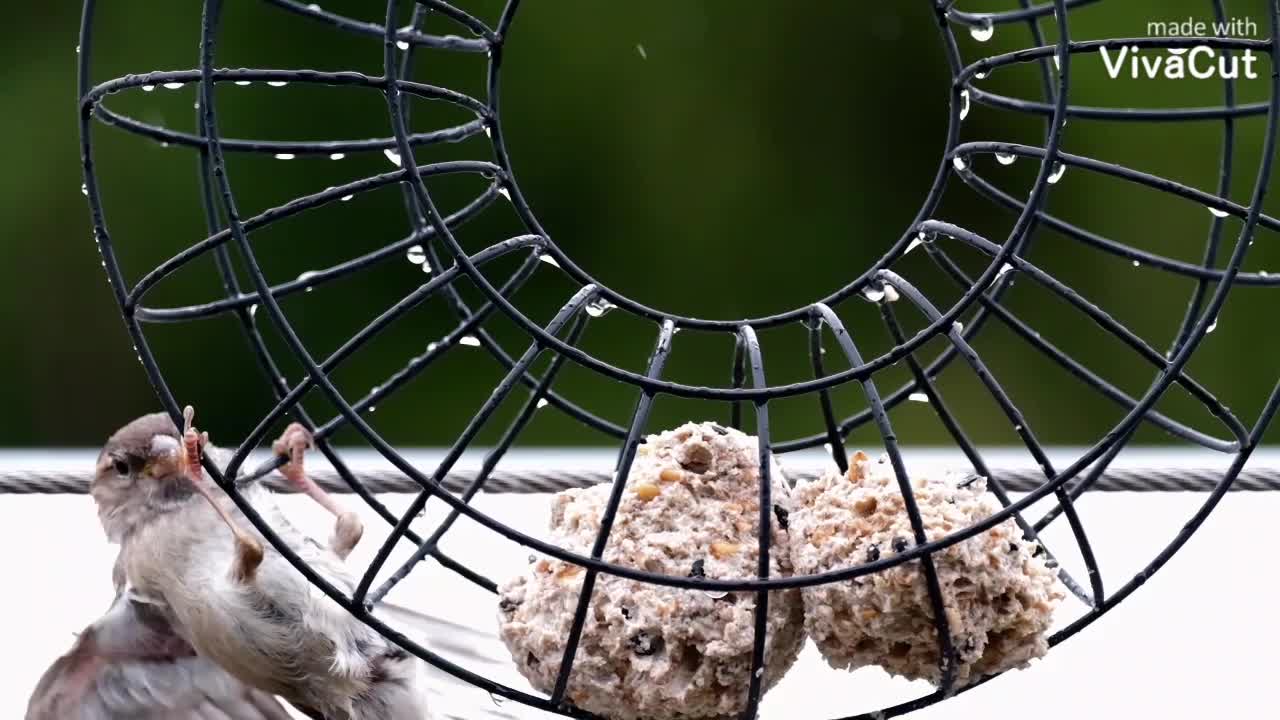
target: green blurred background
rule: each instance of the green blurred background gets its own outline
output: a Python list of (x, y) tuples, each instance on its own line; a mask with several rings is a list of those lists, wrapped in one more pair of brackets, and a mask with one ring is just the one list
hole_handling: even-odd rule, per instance
[[(524, 3), (509, 38), (502, 91), (503, 124), (523, 193), (558, 244), (598, 279), (655, 308), (707, 318), (733, 319), (778, 312), (816, 300), (854, 278), (906, 230), (934, 178), (946, 131), (950, 75), (930, 0), (791, 2), (538, 0)], [(0, 126), (8, 139), (0, 172), (0, 310), (7, 350), (0, 354), (0, 444), (14, 446), (92, 445), (128, 417), (156, 408), (93, 249), (78, 159), (76, 96), (77, 3), (19, 4), (7, 9), (0, 54)], [(96, 124), (93, 137), (107, 222), (129, 282), (205, 235), (195, 154)], [(194, 403), (216, 439), (237, 439), (271, 407), (271, 396), (233, 317), (148, 327), (148, 337), (180, 402)], [(1052, 190), (1047, 207), (1056, 215), (1113, 239), (1176, 259), (1199, 262), (1211, 219), (1206, 208), (1115, 180), (1072, 169)], [(1171, 342), (1194, 284), (1040, 230), (1029, 257), (1163, 351)], [(221, 129), (226, 137), (300, 140), (377, 137), (389, 134), (385, 102), (369, 89), (254, 85), (218, 88)], [(252, 234), (255, 250), (272, 282), (281, 282), (398, 240), (410, 227), (394, 186), (305, 213)], [(996, 322), (973, 343), (1045, 442), (1092, 444), (1122, 416), (1122, 408), (1076, 380)], [(217, 65), (381, 72), (381, 39), (344, 33), (256, 0), (227, 1)], [(1243, 287), (1232, 293), (1216, 329), (1189, 366), (1196, 377), (1250, 424), (1276, 379), (1275, 293)], [(1065, 132), (1064, 150), (1158, 174), (1212, 192), (1217, 182), (1223, 123), (1116, 123), (1076, 119)], [(460, 346), (369, 416), (386, 438), (405, 445), (447, 445), (500, 379), (504, 369), (481, 350)], [(98, 11), (93, 82), (155, 69), (188, 69), (197, 65), (199, 2), (108, 3)], [(283, 300), (283, 308), (314, 355), (325, 356), (363, 324), (425, 280), (420, 268), (398, 256), (362, 273)], [(1153, 378), (1153, 368), (1058, 298), (1021, 278), (1006, 305), (1049, 340), (1128, 393), (1140, 393)], [(253, 215), (302, 194), (392, 169), (380, 152), (340, 160), (232, 155), (228, 169), (243, 216)], [(450, 329), (452, 317), (444, 302), (431, 301), (404, 317), (333, 375), (347, 397), (358, 398)], [(1171, 107), (1221, 103), (1221, 81), (1108, 79), (1099, 57), (1078, 55), (1073, 62), (1073, 101), (1084, 105)], [(1144, 35), (1147, 21), (1212, 17), (1209, 0), (1144, 0), (1094, 3), (1071, 14), (1073, 39)], [(938, 376), (939, 387), (973, 438), (990, 445), (1017, 439), (971, 372), (957, 364)], [(688, 383), (721, 386), (728, 380), (733, 342), (726, 336), (687, 331), (679, 335), (666, 377)], [(592, 322), (581, 345), (598, 357), (640, 371), (653, 342), (656, 326), (616, 312)], [(616, 423), (627, 423), (637, 392), (569, 363), (556, 387), (574, 401)], [(1015, 218), (952, 177), (937, 216), (1003, 242)], [(113, 95), (107, 105), (144, 121), (192, 130), (195, 87)], [(484, 56), (423, 50), (414, 65), (416, 78), (484, 97)], [(975, 105), (960, 131), (964, 140), (1043, 141), (1043, 119)], [(797, 324), (761, 333), (770, 382), (795, 382), (811, 376), (804, 329)], [(206, 256), (157, 286), (146, 304), (163, 307), (210, 301), (221, 291), (213, 262)], [(1265, 118), (1239, 120), (1231, 198), (1247, 203), (1259, 165)], [(514, 302), (543, 323), (576, 288), (554, 268), (544, 265)], [(524, 444), (598, 444), (612, 441), (547, 408), (520, 439)], [(926, 404), (908, 403), (892, 412), (899, 437), (909, 445), (946, 444), (947, 436)], [(868, 358), (892, 345), (873, 306), (857, 298), (838, 307)], [(788, 438), (821, 430), (817, 399), (802, 396), (771, 404), (776, 434)], [(502, 202), (458, 233), (471, 252), (522, 230), (510, 206)], [(894, 267), (946, 308), (959, 290), (918, 251)], [(956, 28), (965, 61), (1031, 45), (1028, 27), (1002, 25), (985, 44)], [(649, 429), (727, 413), (726, 405), (661, 397)], [(979, 86), (1022, 98), (1040, 99), (1039, 70), (1021, 65), (996, 71)], [(1026, 158), (1007, 168), (984, 156), (973, 161), (979, 174), (1023, 198), (1037, 166)], [(484, 188), (483, 178), (459, 176), (429, 182), (441, 208), (452, 212)], [(1225, 431), (1176, 389), (1159, 405), (1168, 415), (1222, 437)], [(421, 132), (471, 119), (454, 106), (415, 101), (413, 127)], [(493, 156), (481, 135), (462, 143), (420, 148), (418, 162)], [(1261, 230), (1246, 268), (1280, 270), (1275, 235)], [(528, 396), (518, 389), (476, 441), (490, 444)], [(1229, 15), (1254, 19), (1261, 37), (1270, 35), (1264, 1), (1231, 1)], [(365, 20), (381, 20), (379, 3), (326, 0), (324, 8)], [(516, 356), (529, 338), (506, 319), (485, 325)], [(1271, 65), (1260, 57), (1261, 80), (1240, 83), (1240, 101), (1265, 100)], [(856, 387), (833, 394), (841, 417), (865, 407)], [(984, 268), (983, 257), (952, 242), (945, 247), (972, 274)], [(496, 0), (458, 4), (492, 24), (502, 7)], [(963, 10), (1009, 10), (1016, 0), (960, 1)], [(910, 378), (903, 364), (876, 377), (883, 391)], [(314, 392), (306, 405), (321, 420), (334, 410)], [(896, 311), (908, 329), (922, 326), (921, 318), (902, 302)], [(264, 312), (257, 319), (273, 349), (283, 347)], [(430, 32), (466, 34), (444, 18), (432, 19)], [(1224, 257), (1241, 229), (1235, 219), (1226, 222)], [(301, 379), (297, 362), (281, 359), (287, 380)], [(1148, 427), (1139, 442), (1173, 442)], [(491, 276), (498, 282), (514, 265), (498, 262)], [(832, 344), (827, 367), (843, 367)], [(1059, 28), (1041, 23), (1051, 43)], [(1266, 210), (1280, 211), (1274, 191)]]

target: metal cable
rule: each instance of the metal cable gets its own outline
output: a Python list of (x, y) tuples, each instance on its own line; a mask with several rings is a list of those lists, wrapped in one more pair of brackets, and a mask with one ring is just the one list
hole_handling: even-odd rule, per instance
[[(1211, 492), (1223, 479), (1223, 470), (1214, 468), (1153, 467), (1149, 468), (1110, 468), (1089, 490), (1107, 492)], [(485, 492), (495, 494), (527, 494), (550, 493), (609, 482), (613, 473), (609, 470), (579, 467), (559, 469), (506, 471), (494, 470), (485, 484)], [(0, 470), (0, 495), (61, 494), (87, 494), (90, 478), (86, 472), (17, 467)], [(354, 472), (357, 478), (369, 492), (376, 494), (417, 493), (422, 488), (393, 467)], [(1280, 491), (1280, 467), (1262, 467), (1243, 470), (1230, 486), (1232, 492)], [(991, 471), (1007, 491), (1030, 492), (1047, 482), (1040, 468), (997, 469)], [(353, 492), (336, 471), (327, 468), (314, 471), (311, 476), (327, 491), (339, 493)], [(443, 485), (452, 492), (461, 493), (476, 479), (475, 470), (454, 470), (447, 475)], [(786, 476), (793, 481), (809, 480), (818, 476), (822, 470), (815, 467), (789, 471)], [(291, 493), (295, 490), (277, 475), (262, 480), (276, 492)]]

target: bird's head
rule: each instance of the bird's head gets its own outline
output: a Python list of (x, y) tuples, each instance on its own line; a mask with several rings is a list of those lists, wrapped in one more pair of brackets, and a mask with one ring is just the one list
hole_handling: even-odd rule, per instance
[(99, 518), (110, 541), (119, 542), (141, 525), (193, 496), (195, 489), (183, 475), (180, 460), (181, 443), (178, 429), (166, 413), (155, 413), (140, 417), (121, 428), (109, 438), (98, 458), (90, 492), (98, 507)]

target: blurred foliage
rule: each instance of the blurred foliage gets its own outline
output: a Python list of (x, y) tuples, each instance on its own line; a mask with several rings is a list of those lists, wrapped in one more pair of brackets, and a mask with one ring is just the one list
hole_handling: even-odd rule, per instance
[[(503, 122), (521, 189), (547, 230), (577, 264), (607, 284), (654, 308), (706, 318), (734, 319), (782, 312), (823, 297), (856, 277), (907, 230), (938, 170), (947, 125), (950, 71), (929, 0), (791, 3), (779, 0), (640, 3), (539, 0), (524, 3), (508, 40), (502, 85)], [(17, 4), (10, 8), (0, 58), (6, 150), (1, 172), (0, 316), (8, 343), (0, 363), (7, 412), (0, 420), (0, 445), (94, 445), (123, 420), (156, 407), (97, 262), (80, 185), (75, 97), (78, 10), (73, 3)], [(92, 134), (107, 220), (129, 282), (206, 234), (194, 153), (96, 124)], [(215, 438), (239, 438), (273, 403), (237, 323), (226, 316), (187, 324), (148, 326), (148, 339), (180, 401), (194, 403)], [(1111, 178), (1071, 169), (1048, 197), (1049, 211), (1096, 233), (1174, 258), (1199, 263), (1211, 219), (1205, 208)], [(1163, 351), (1172, 340), (1195, 282), (1130, 263), (1041, 228), (1028, 257)], [(371, 89), (255, 85), (218, 87), (220, 124), (225, 137), (289, 139), (363, 138), (389, 135), (385, 102)], [(294, 217), (252, 234), (255, 252), (271, 282), (281, 282), (397, 240), (409, 231), (399, 189), (387, 188)], [(1122, 416), (1122, 409), (1053, 364), (996, 321), (974, 343), (1043, 441), (1058, 444), (1092, 444)], [(382, 44), (378, 37), (350, 35), (259, 1), (227, 2), (218, 65), (381, 72)], [(1076, 119), (1066, 128), (1063, 149), (1167, 177), (1212, 192), (1217, 183), (1224, 123), (1118, 123)], [(506, 371), (483, 351), (461, 346), (369, 417), (388, 440), (407, 445), (448, 445)], [(1249, 423), (1275, 382), (1277, 346), (1266, 289), (1236, 290), (1190, 370)], [(200, 2), (98, 3), (93, 82), (154, 69), (187, 69), (197, 65)], [(356, 275), (283, 300), (283, 308), (314, 357), (324, 357), (363, 324), (425, 280), (418, 268), (398, 257)], [(1021, 278), (1006, 305), (1050, 341), (1126, 392), (1141, 394), (1156, 370), (1047, 290)], [(391, 169), (381, 152), (340, 160), (231, 155), (228, 170), (243, 217), (304, 194)], [(445, 302), (432, 301), (401, 319), (333, 375), (347, 397), (359, 397), (449, 330), (453, 317)], [(1097, 56), (1077, 54), (1071, 64), (1073, 103), (1098, 106), (1173, 107), (1220, 104), (1221, 81), (1110, 80)], [(1074, 39), (1145, 35), (1147, 21), (1211, 17), (1209, 0), (1092, 3), (1071, 14)], [(956, 362), (937, 377), (940, 388), (972, 437), (986, 444), (1017, 440), (972, 372)], [(655, 325), (616, 312), (592, 322), (581, 345), (600, 358), (640, 371), (655, 338)], [(728, 381), (733, 342), (724, 336), (687, 331), (678, 337), (666, 377), (691, 384), (722, 385)], [(627, 423), (637, 391), (568, 363), (556, 389), (615, 423)], [(952, 178), (936, 216), (1003, 242), (1016, 217)], [(107, 105), (146, 122), (193, 130), (195, 87), (115, 94)], [(423, 50), (414, 65), (415, 78), (484, 97), (485, 57)], [(1044, 119), (975, 105), (960, 131), (963, 140), (1043, 141)], [(804, 328), (797, 324), (761, 333), (770, 382), (797, 382), (811, 376)], [(222, 291), (212, 260), (205, 256), (161, 283), (146, 302), (161, 307), (209, 301)], [(1247, 203), (1257, 175), (1266, 118), (1238, 121), (1231, 198)], [(514, 301), (533, 319), (545, 323), (576, 286), (545, 265)], [(610, 441), (549, 409), (540, 413), (521, 440), (529, 444), (590, 444)], [(785, 439), (821, 430), (816, 397), (798, 397), (770, 404), (776, 433)], [(899, 437), (909, 444), (944, 444), (948, 437), (926, 404), (907, 403), (892, 413)], [(869, 358), (892, 345), (874, 307), (856, 298), (838, 308)], [(894, 266), (945, 308), (959, 296), (958, 288), (918, 251)], [(509, 205), (502, 204), (458, 232), (470, 252), (522, 230)], [(1032, 45), (1027, 25), (1001, 26), (986, 44), (956, 28), (964, 60)], [(1039, 71), (1028, 64), (996, 71), (980, 86), (1019, 98), (1042, 98)], [(1026, 158), (1007, 168), (986, 157), (974, 160), (978, 173), (1023, 198), (1037, 168)], [(650, 430), (694, 417), (726, 417), (726, 405), (661, 397)], [(434, 178), (428, 185), (446, 213), (463, 205), (485, 186), (479, 177)], [(418, 162), (493, 156), (484, 136), (418, 150)], [(1203, 410), (1174, 388), (1159, 409), (1206, 432), (1225, 433)], [(467, 114), (439, 102), (414, 102), (413, 127), (420, 131), (466, 121)], [(1274, 234), (1261, 230), (1246, 267), (1280, 269)], [(485, 325), (518, 357), (529, 338), (509, 320), (498, 316)], [(491, 444), (527, 396), (518, 389), (476, 441)], [(379, 4), (328, 0), (324, 8), (365, 20), (380, 21)], [(1266, 100), (1271, 66), (1260, 58), (1261, 80), (1239, 84), (1241, 102)], [(1267, 36), (1266, 2), (1234, 0), (1228, 14), (1252, 18)], [(832, 393), (842, 417), (866, 406), (851, 386)], [(955, 244), (946, 247), (971, 275), (985, 268), (984, 258)], [(491, 23), (502, 9), (496, 0), (459, 3)], [(876, 376), (883, 392), (910, 378), (902, 364)], [(962, 10), (1009, 10), (1014, 0), (960, 1)], [(305, 401), (316, 418), (332, 417), (332, 407), (315, 391)], [(284, 346), (264, 312), (257, 319), (277, 356)], [(909, 331), (924, 323), (901, 302), (895, 309)], [(1234, 218), (1226, 223), (1223, 259), (1241, 230)], [(431, 32), (466, 34), (443, 18), (432, 19)], [(286, 379), (301, 379), (297, 361), (281, 359)], [(514, 264), (496, 263), (490, 276), (499, 283)], [(1144, 428), (1139, 441), (1166, 442), (1164, 434)], [(935, 340), (920, 353), (928, 359), (945, 346)], [(830, 343), (828, 370), (844, 367)], [(1040, 24), (1052, 43), (1058, 27), (1049, 19)], [(854, 442), (875, 443), (873, 431), (862, 429)], [(1274, 191), (1266, 211), (1280, 213)]]

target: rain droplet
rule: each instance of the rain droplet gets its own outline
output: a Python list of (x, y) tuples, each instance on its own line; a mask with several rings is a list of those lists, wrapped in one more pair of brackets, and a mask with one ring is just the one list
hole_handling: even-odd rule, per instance
[(486, 124), (484, 127), (484, 132), (488, 138), (492, 139), (492, 130), (490, 126)]
[(289, 83), (286, 81), (268, 81), (267, 84), (272, 87), (284, 87)]
[(546, 407), (550, 402), (545, 398), (539, 398), (535, 406), (540, 409)]
[(724, 598), (728, 596), (728, 592), (708, 590), (703, 593), (708, 597), (714, 600), (719, 600)]
[(155, 89), (155, 85), (142, 85), (142, 90), (145, 92), (151, 92)]
[(1141, 266), (1141, 262), (1139, 260), (1135, 259), (1132, 262), (1133, 267), (1139, 267)]
[(864, 297), (869, 301), (874, 303), (878, 303), (884, 299), (885, 293), (883, 289), (872, 287), (866, 287), (863, 292)]
[(402, 51), (407, 51), (411, 45), (406, 41), (396, 41), (396, 47)]
[(1056, 162), (1050, 174), (1047, 178), (1047, 182), (1050, 184), (1056, 184), (1062, 177), (1065, 173), (1066, 167), (1064, 163)]
[(648, 57), (646, 49), (643, 44), (637, 43), (636, 48), (638, 53), (642, 59), (647, 60)]
[(434, 271), (428, 259), (421, 264), (422, 271), (426, 274), (430, 274)]
[(355, 196), (352, 194), (343, 195), (340, 199), (341, 202), (346, 202), (351, 200)]
[(400, 155), (396, 150), (389, 148), (383, 150), (384, 156), (393, 164), (397, 167), (402, 167), (402, 160)]
[(252, 81), (248, 80), (239, 80), (235, 81), (235, 85), (240, 86), (246, 86), (250, 85)]
[(292, 153), (277, 153), (273, 156), (277, 159), (282, 160), (290, 160), (295, 159), (296, 155)]
[(615, 308), (615, 306), (607, 300), (602, 298), (597, 298), (586, 305), (585, 310), (589, 316), (597, 318), (603, 316)]
[(1229, 217), (1230, 213), (1224, 210), (1222, 210), (1213, 207), (1209, 207), (1209, 210), (1212, 215), (1216, 217), (1223, 218)]
[(167, 89), (178, 89), (184, 86), (182, 82), (167, 82), (162, 85)]
[(979, 72), (975, 72), (974, 77), (975, 79), (980, 80), (986, 79), (989, 75), (989, 73), (980, 71)]
[(248, 309), (248, 314), (251, 319), (255, 318), (259, 306), (255, 303), (250, 305)]
[(511, 195), (509, 189), (505, 187), (499, 187), (497, 192), (507, 200), (511, 202)]
[(763, 676), (764, 672), (764, 668), (763, 667), (756, 669), (755, 673), (755, 677), (759, 678)]
[(961, 102), (961, 107), (959, 116), (960, 120), (966, 119), (971, 109), (970, 94), (968, 89), (963, 89), (960, 94)]
[(922, 392), (914, 392), (909, 395), (908, 398), (909, 401), (925, 403), (930, 403), (929, 397), (926, 393)]
[(958, 171), (962, 171), (966, 170), (967, 166), (965, 159), (961, 156), (958, 155), (953, 158), (953, 164), (954, 168)]
[(81, 51), (81, 46), (77, 44), (75, 48), (76, 55), (77, 53), (78, 55)]
[(555, 267), (560, 267), (559, 263), (552, 255), (544, 253), (539, 256), (540, 261)]
[(1014, 270), (1014, 267), (1008, 263), (1004, 263), (999, 270), (996, 276), (997, 279)]
[(1265, 270), (1262, 270), (1258, 271), (1258, 273), (1259, 277), (1264, 278), (1270, 277), (1268, 271)]
[(479, 347), (481, 344), (480, 340), (474, 335), (466, 335), (458, 340), (460, 345), (472, 347)]
[(921, 245), (928, 242), (927, 236), (924, 232), (920, 232), (912, 241), (904, 252), (904, 255), (910, 252)]
[(427, 346), (427, 352), (433, 352), (439, 347), (439, 343), (435, 342), (430, 342)]
[(312, 3), (307, 5), (307, 9), (313, 12), (317, 12), (321, 11), (321, 7), (318, 4)]
[(345, 153), (332, 153), (329, 155), (329, 159), (334, 160), (341, 160), (345, 158)]
[(954, 321), (953, 326), (954, 330), (958, 332), (963, 332), (964, 326), (962, 322), (958, 321)]
[(972, 37), (979, 42), (987, 42), (993, 37), (994, 31), (994, 23), (989, 19), (984, 19), (981, 24), (970, 26), (969, 30)]
[(1011, 165), (1016, 161), (1017, 157), (1015, 154), (1009, 153), (996, 153), (995, 156), (998, 163), (1006, 166)]
[[(307, 271), (302, 273), (297, 278), (297, 282), (306, 283), (318, 274), (316, 271)], [(314, 289), (309, 285), (307, 285), (304, 291), (310, 293)]]
[(884, 284), (884, 296), (886, 301), (892, 303), (896, 302), (901, 298), (895, 287), (889, 284)]
[(1213, 333), (1216, 329), (1218, 325), (1218, 319), (1215, 317), (1213, 321), (1210, 323), (1206, 329), (1206, 333)]
[(370, 405), (367, 410), (367, 412), (372, 413), (376, 412), (376, 406), (372, 405)]
[(88, 195), (87, 184), (83, 183), (82, 184), (80, 189), (82, 194), (83, 195), (87, 196)]
[(422, 245), (414, 245), (407, 249), (406, 256), (409, 262), (415, 264), (421, 264), (428, 260)]

